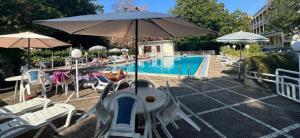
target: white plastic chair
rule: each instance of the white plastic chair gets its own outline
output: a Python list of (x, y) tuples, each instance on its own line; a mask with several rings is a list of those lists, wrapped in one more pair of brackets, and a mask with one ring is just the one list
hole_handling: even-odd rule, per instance
[(59, 78), (54, 78), (55, 80), (54, 79), (55, 83), (55, 93), (57, 96), (58, 87), (61, 86), (65, 93), (66, 95), (68, 92), (68, 86), (73, 83), (75, 82), (75, 76), (71, 74), (70, 73), (70, 72), (57, 71), (52, 74), (57, 76), (54, 77), (61, 77)]
[(112, 81), (106, 77), (104, 76), (100, 76), (105, 80), (98, 79), (99, 83), (98, 81), (98, 86), (95, 87), (99, 90), (100, 90), (104, 89), (108, 83), (109, 83), (113, 84), (112, 88), (113, 86), (112, 92), (118, 91), (120, 88), (120, 86), (127, 83), (129, 85), (128, 79), (126, 78), (124, 78), (116, 82)]
[(0, 120), (1, 120), (5, 118), (9, 118), (11, 114), (12, 115), (19, 115), (36, 110), (41, 108), (46, 109), (44, 108), (48, 107), (51, 102), (51, 100), (46, 98), (36, 98), (23, 102), (12, 105), (7, 105), (3, 107), (0, 108)]
[(106, 124), (109, 120), (112, 117), (109, 114), (109, 113), (103, 105), (103, 103), (102, 103), (104, 99), (109, 93), (112, 88), (112, 84), (110, 83), (107, 84), (105, 88), (103, 92), (102, 92), (100, 97), (98, 101), (91, 109), (78, 119), (77, 120), (76, 122), (78, 122), (89, 116), (91, 114), (95, 114), (97, 118), (98, 119), (99, 119), (101, 123)]
[[(146, 87), (155, 88), (155, 85), (151, 82), (147, 80), (143, 79), (138, 79), (137, 83), (138, 87)], [(130, 87), (135, 87), (135, 81), (133, 81), (130, 85)]]
[[(112, 120), (112, 124), (109, 130), (105, 135), (105, 137), (116, 136), (137, 138), (142, 137), (146, 138), (150, 135), (153, 136), (149, 133), (151, 133), (151, 126), (150, 117), (146, 110), (146, 106), (144, 100), (143, 100), (139, 97), (133, 93), (127, 92), (122, 92), (120, 93), (115, 93), (109, 102), (108, 107), (108, 109), (112, 109), (112, 104), (114, 107), (113, 117)], [(135, 132), (135, 120), (137, 104), (139, 104), (139, 106), (143, 108), (143, 113), (145, 120), (145, 126), (143, 135), (140, 134)]]
[[(48, 125), (56, 132), (58, 132), (66, 128), (70, 125), (71, 117), (75, 110), (74, 106), (67, 104), (58, 103), (46, 108), (45, 109), (30, 113), (28, 113), (18, 116), (11, 116), (12, 120), (5, 122), (0, 124), (0, 136), (1, 138), (6, 137), (15, 137), (33, 129), (37, 129), (42, 127)], [(51, 122), (59, 118), (66, 116), (67, 115), (66, 123), (62, 127), (58, 128), (53, 124)]]
[[(103, 104), (103, 101), (109, 93), (112, 88), (112, 84), (110, 82), (105, 88), (103, 92), (101, 92), (101, 95), (98, 101), (89, 111), (79, 118), (76, 122), (78, 122), (82, 120), (91, 114), (95, 114), (97, 119), (95, 134), (95, 137), (98, 137), (99, 135), (103, 135), (108, 129), (110, 125), (111, 121), (111, 115), (108, 110), (107, 111)], [(101, 127), (101, 130), (98, 129)]]
[[(42, 91), (42, 95), (46, 98), (46, 89), (44, 85), (45, 77), (45, 73), (42, 71), (38, 69), (33, 69), (29, 70), (25, 73), (22, 74), (22, 77), (20, 89), (21, 92), (20, 93), (23, 97), (23, 103), (25, 100), (25, 89), (29, 95), (30, 93), (31, 95), (31, 90), (33, 90)], [(24, 86), (23, 87), (24, 82), (26, 82), (28, 83)]]
[(182, 118), (184, 120), (198, 131), (200, 131), (201, 130), (199, 126), (192, 120), (189, 118), (187, 114), (183, 112), (182, 108), (198, 119), (200, 118), (193, 112), (178, 100), (176, 96), (174, 95), (173, 94), (169, 86), (169, 84), (167, 81), (167, 93), (170, 100), (168, 106), (167, 106), (156, 113), (156, 116), (157, 118), (161, 124), (161, 128), (168, 138), (172, 138), (172, 136), (168, 130), (166, 126), (169, 124), (171, 124), (176, 128), (174, 129), (179, 129), (178, 125), (175, 123), (175, 119), (178, 117)]

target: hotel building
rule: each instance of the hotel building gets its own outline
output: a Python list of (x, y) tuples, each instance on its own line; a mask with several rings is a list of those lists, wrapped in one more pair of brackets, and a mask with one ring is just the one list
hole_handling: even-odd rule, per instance
[(264, 48), (286, 48), (290, 47), (290, 43), (291, 41), (292, 40), (283, 38), (284, 34), (282, 32), (274, 31), (268, 31), (266, 30), (266, 26), (268, 23), (268, 22), (265, 16), (268, 12), (270, 6), (272, 2), (272, 0), (268, 0), (267, 4), (258, 11), (253, 17), (251, 21), (251, 30), (253, 33), (261, 35), (269, 38), (269, 42), (259, 44)]

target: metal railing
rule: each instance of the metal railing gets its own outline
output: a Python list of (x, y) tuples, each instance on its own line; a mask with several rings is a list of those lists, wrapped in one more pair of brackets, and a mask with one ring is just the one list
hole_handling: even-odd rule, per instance
[(278, 94), (282, 96), (292, 100), (296, 102), (300, 103), (300, 92), (299, 87), (300, 81), (299, 76), (300, 76), (299, 72), (287, 70), (281, 69), (277, 69), (275, 74), (276, 76), (276, 90)]
[(288, 70), (282, 69), (277, 69), (275, 74), (260, 73), (251, 71), (247, 71), (245, 72), (245, 76), (248, 78), (254, 79), (262, 83), (263, 82), (271, 82), (276, 84), (276, 90), (277, 94), (294, 101), (300, 103), (300, 86), (299, 88), (300, 82), (300, 73), (295, 71)]
[(261, 73), (256, 72), (252, 71), (247, 71), (246, 70), (245, 75), (247, 78), (255, 79), (260, 82), (264, 82), (263, 81), (276, 83), (276, 76), (275, 74)]

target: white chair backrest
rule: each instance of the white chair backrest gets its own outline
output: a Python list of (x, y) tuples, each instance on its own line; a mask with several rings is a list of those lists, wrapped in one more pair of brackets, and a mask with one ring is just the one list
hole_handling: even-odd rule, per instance
[(42, 75), (43, 77), (45, 73), (42, 71), (38, 69), (32, 69), (28, 70), (25, 74), (25, 76), (23, 73), (22, 78), (23, 80), (25, 77), (26, 76), (29, 83), (31, 84), (42, 83), (43, 79), (42, 81)]
[(167, 92), (169, 96), (170, 99), (171, 97), (171, 99), (175, 104), (179, 105), (179, 101), (177, 97), (175, 96), (170, 88), (168, 81), (166, 83), (167, 88)]
[[(151, 82), (147, 80), (143, 79), (138, 79), (137, 83), (138, 87), (146, 87), (155, 88), (155, 85)], [(135, 87), (135, 81), (133, 81), (130, 85), (130, 87)]]
[(119, 80), (116, 85), (114, 91), (118, 91), (120, 88), (120, 86), (126, 83), (127, 83), (129, 87), (128, 80), (127, 78), (122, 78), (124, 79)]
[[(113, 116), (111, 128), (109, 132), (111, 135), (118, 134), (116, 135), (121, 134), (120, 136), (130, 137), (134, 136), (135, 130), (135, 119), (137, 104), (143, 108), (144, 112), (144, 117), (147, 118), (146, 106), (142, 99), (135, 94), (133, 93), (127, 92), (123, 92), (121, 93), (115, 93), (109, 102), (109, 106), (108, 109), (111, 109), (111, 105), (114, 105), (114, 114)], [(145, 129), (144, 134), (144, 136), (147, 136), (149, 130)], [(145, 126), (150, 124), (147, 120)], [(145, 127), (148, 128), (150, 127)]]

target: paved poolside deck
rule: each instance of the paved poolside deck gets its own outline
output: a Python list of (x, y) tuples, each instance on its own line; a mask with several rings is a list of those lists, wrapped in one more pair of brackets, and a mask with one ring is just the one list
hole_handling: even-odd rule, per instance
[[(182, 120), (175, 121), (179, 125), (180, 129), (176, 130), (169, 125), (169, 129), (172, 135), (177, 138), (210, 137), (230, 137), (234, 138), (239, 137), (300, 137), (300, 118), (294, 118), (298, 114), (292, 114), (287, 111), (295, 111), (300, 112), (300, 104), (291, 101), (278, 95), (272, 90), (248, 87), (237, 81), (231, 76), (224, 74), (220, 71), (221, 66), (217, 63), (214, 56), (211, 60), (209, 76), (211, 78), (207, 81), (187, 79), (170, 78), (155, 76), (140, 76), (140, 78), (148, 79), (154, 83), (158, 87), (164, 88), (168, 79), (172, 90), (179, 99), (199, 116), (201, 120), (194, 118), (193, 119), (201, 128), (200, 132), (195, 130)], [(99, 94), (89, 89), (85, 89), (80, 92), (80, 98), (76, 99), (75, 95), (70, 94), (52, 95), (51, 98), (54, 102), (66, 102), (74, 105), (79, 112), (86, 111), (98, 100)], [(58, 134), (53, 133), (48, 127), (40, 137), (89, 137), (93, 136), (95, 127), (95, 118), (92, 116), (78, 124), (74, 124), (68, 129)], [(0, 94), (2, 105), (14, 103), (11, 96), (12, 92)], [(165, 137), (159, 128), (159, 135), (153, 135), (156, 137)], [(21, 137), (31, 137), (36, 131), (24, 135)], [(74, 120), (79, 116), (74, 115)]]

